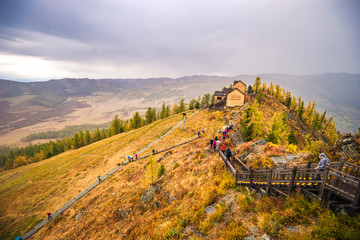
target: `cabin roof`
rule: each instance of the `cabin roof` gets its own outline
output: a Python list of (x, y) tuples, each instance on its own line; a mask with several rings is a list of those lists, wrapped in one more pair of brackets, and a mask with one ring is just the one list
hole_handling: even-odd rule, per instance
[(240, 80), (235, 80), (237, 81), (234, 81), (233, 85), (235, 85), (240, 82), (241, 83), (245, 86), (247, 85), (242, 81)]

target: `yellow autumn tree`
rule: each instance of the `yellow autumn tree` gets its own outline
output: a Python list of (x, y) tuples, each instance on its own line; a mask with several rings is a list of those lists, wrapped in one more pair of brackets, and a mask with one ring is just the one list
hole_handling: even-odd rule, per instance
[(149, 158), (149, 160), (145, 177), (145, 183), (147, 186), (150, 185), (154, 184), (158, 177), (158, 162), (155, 160), (153, 155), (152, 154)]

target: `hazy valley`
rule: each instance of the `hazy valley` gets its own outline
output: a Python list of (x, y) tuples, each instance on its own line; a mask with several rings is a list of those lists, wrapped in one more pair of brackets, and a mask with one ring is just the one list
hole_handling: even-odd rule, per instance
[[(234, 80), (240, 79), (247, 83), (252, 83), (257, 75), (240, 75), (235, 77), (203, 76), (195, 76), (172, 79), (168, 78), (146, 79), (65, 79), (26, 83), (0, 80), (0, 144), (13, 145), (26, 145), (20, 139), (30, 134), (45, 131), (62, 129), (66, 126), (88, 123), (101, 123), (108, 122), (117, 114), (121, 118), (130, 118), (136, 110), (143, 115), (148, 107), (160, 107), (162, 103), (173, 104), (183, 98), (188, 101), (206, 93), (212, 94), (215, 90), (221, 89)], [(343, 132), (356, 132), (359, 125), (360, 113), (360, 103), (357, 91), (360, 86), (360, 75), (356, 74), (335, 73), (331, 74), (300, 76), (296, 76), (277, 74), (259, 74), (263, 82), (278, 84), (286, 89), (291, 91), (297, 96), (302, 96), (305, 101), (311, 100), (317, 103), (317, 109), (322, 111), (327, 110), (327, 116), (333, 116), (339, 130)]]

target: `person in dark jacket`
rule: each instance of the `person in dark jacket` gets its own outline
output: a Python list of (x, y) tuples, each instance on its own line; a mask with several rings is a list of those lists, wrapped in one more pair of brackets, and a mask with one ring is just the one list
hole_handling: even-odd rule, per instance
[(320, 160), (317, 167), (315, 169), (316, 171), (315, 180), (321, 180), (321, 174), (322, 176), (325, 169), (327, 164), (330, 164), (330, 161), (328, 157), (323, 153), (322, 152), (319, 156)]
[(229, 161), (232, 155), (230, 148), (227, 148), (226, 152), (226, 156)]

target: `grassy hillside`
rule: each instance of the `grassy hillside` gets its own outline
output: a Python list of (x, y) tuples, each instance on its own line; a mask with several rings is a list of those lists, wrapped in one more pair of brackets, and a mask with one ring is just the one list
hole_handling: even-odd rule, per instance
[[(130, 155), (139, 149), (143, 148), (163, 133), (165, 129), (169, 129), (182, 119), (182, 114), (162, 121), (156, 122), (139, 129), (118, 135), (90, 145), (80, 149), (66, 152), (57, 156), (40, 162), (1, 173), (0, 178), (0, 210), (1, 214), (0, 223), (0, 236), (7, 236), (24, 232), (32, 227), (43, 218), (46, 212), (54, 212), (77, 194), (93, 183), (98, 175), (104, 175), (116, 166), (122, 156)], [(194, 135), (186, 132), (184, 138), (191, 139)]]
[[(279, 239), (357, 239), (360, 233), (359, 217), (350, 217), (346, 215), (337, 216), (316, 202), (310, 202), (298, 193), (288, 199), (273, 197), (261, 197), (258, 193), (237, 187), (234, 180), (227, 172), (217, 154), (208, 151), (208, 142), (225, 124), (224, 113), (204, 110), (187, 119), (187, 132), (181, 126), (156, 143), (141, 155), (149, 153), (153, 148), (159, 150), (193, 138), (200, 129), (207, 130), (205, 136), (190, 143), (155, 156), (155, 160), (165, 168), (165, 173), (156, 180), (156, 184), (150, 186), (145, 182), (149, 158), (140, 160), (127, 164), (34, 235), (31, 239), (242, 239), (246, 236), (268, 234)], [(107, 139), (80, 149), (65, 153), (50, 159), (6, 172), (0, 175), (0, 202), (5, 203), (0, 206), (1, 217), (1, 238), (14, 237), (28, 230), (45, 217), (45, 212), (53, 212), (96, 180), (97, 175), (102, 175), (115, 167), (121, 156), (131, 154), (141, 149), (174, 126), (183, 116), (177, 116), (173, 118), (155, 122), (142, 128)], [(228, 116), (241, 114), (244, 109), (238, 109), (233, 112), (229, 111)], [(229, 140), (225, 140), (227, 145), (231, 145)]]

